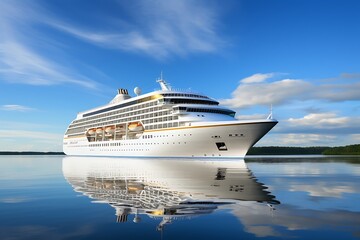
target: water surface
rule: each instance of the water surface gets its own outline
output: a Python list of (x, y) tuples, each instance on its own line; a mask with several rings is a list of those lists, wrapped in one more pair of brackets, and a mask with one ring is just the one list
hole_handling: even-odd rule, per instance
[(360, 163), (360, 158), (338, 157), (288, 157), (248, 158), (244, 160), (220, 160), (158, 159), (140, 159), (52, 156), (0, 156), (0, 239), (220, 239), (360, 239), (360, 233)]

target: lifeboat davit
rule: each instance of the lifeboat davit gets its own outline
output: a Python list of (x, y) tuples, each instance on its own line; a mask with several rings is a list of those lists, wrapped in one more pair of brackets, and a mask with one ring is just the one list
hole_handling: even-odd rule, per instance
[(140, 123), (142, 122), (134, 122), (132, 124), (131, 122), (128, 126), (128, 129), (131, 131), (140, 131), (144, 130), (144, 128), (142, 124)]
[(96, 131), (97, 134), (99, 134), (103, 133), (103, 128), (97, 128)]
[(87, 132), (88, 135), (93, 135), (96, 131), (96, 129), (92, 128), (91, 130), (90, 128)]

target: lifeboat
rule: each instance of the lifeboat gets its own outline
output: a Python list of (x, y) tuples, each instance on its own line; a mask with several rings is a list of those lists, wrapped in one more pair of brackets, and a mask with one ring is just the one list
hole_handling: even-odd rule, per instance
[(142, 124), (140, 123), (142, 122), (132, 122), (134, 123), (129, 123), (128, 127), (129, 131), (142, 131), (144, 128)]
[(115, 129), (115, 126), (107, 126), (106, 128), (105, 126), (105, 131), (106, 133), (110, 133), (110, 134), (114, 133)]
[(88, 135), (93, 135), (96, 131), (96, 129), (92, 128), (91, 130), (90, 128), (87, 132)]
[(103, 133), (103, 128), (97, 128), (96, 131), (97, 134), (99, 134)]

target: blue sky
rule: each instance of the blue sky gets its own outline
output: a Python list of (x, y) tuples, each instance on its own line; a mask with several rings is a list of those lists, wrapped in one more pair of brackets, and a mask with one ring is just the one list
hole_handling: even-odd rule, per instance
[(128, 88), (130, 93), (136, 85), (148, 92), (159, 88), (155, 80), (163, 70), (165, 79), (177, 88), (194, 90), (217, 99), (230, 108), (236, 110), (238, 118), (266, 118), (272, 103), (275, 117), (280, 123), (256, 145), (261, 146), (334, 146), (360, 143), (360, 14), (360, 2), (347, 0), (240, 0), (214, 1), (210, 0), (158, 1), (137, 0), (133, 1), (82, 1), (1, 0), (0, 6), (0, 150), (62, 151), (62, 137), (68, 125), (75, 117), (77, 112), (105, 104), (113, 98), (117, 88)]

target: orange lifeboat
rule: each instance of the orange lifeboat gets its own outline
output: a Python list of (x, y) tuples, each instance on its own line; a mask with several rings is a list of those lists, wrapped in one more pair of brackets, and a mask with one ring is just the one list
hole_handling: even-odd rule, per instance
[(114, 133), (115, 129), (115, 126), (107, 126), (106, 128), (105, 126), (105, 131), (106, 133), (110, 133), (110, 134)]
[(92, 128), (91, 130), (90, 128), (87, 132), (88, 135), (93, 135), (96, 131), (96, 129)]
[(144, 128), (142, 124), (140, 123), (142, 122), (131, 122), (133, 123), (129, 123), (128, 127), (129, 131), (142, 131)]
[(99, 134), (103, 133), (103, 128), (99, 127), (101, 128), (97, 128), (96, 131), (96, 133)]

